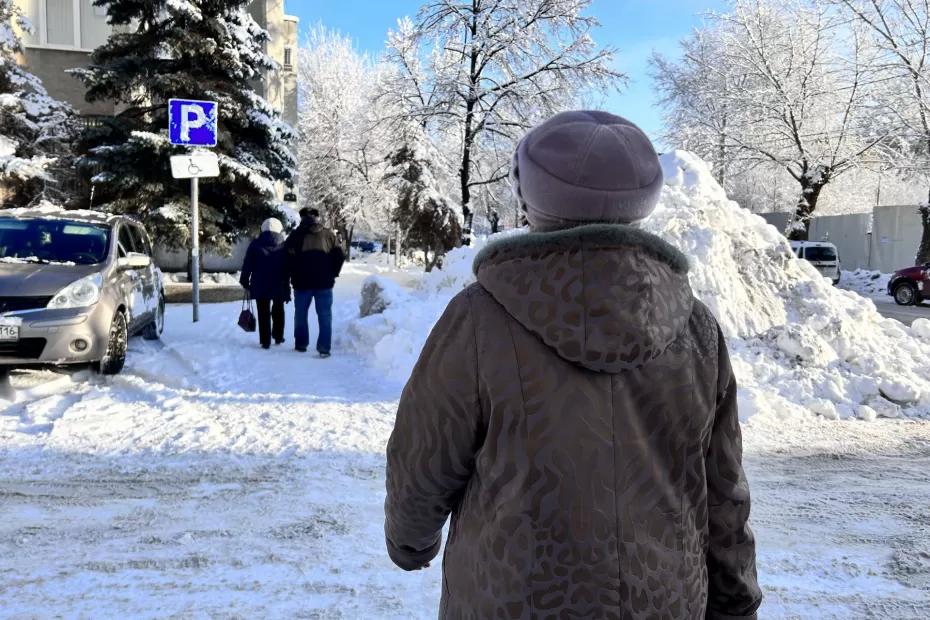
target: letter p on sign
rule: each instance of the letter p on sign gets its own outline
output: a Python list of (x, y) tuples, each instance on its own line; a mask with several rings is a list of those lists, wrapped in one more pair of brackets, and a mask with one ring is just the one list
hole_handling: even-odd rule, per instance
[(217, 143), (218, 105), (214, 102), (176, 99), (169, 99), (169, 136), (171, 144), (187, 146), (214, 147)]

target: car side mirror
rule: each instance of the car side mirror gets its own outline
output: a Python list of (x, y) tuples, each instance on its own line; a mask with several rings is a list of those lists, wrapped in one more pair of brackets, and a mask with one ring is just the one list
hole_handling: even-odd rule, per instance
[(124, 257), (118, 259), (117, 266), (120, 270), (145, 269), (151, 266), (152, 262), (151, 258), (144, 254), (131, 252)]

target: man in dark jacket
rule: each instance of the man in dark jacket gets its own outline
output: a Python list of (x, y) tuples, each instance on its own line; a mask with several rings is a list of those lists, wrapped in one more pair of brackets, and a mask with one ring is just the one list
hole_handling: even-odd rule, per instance
[(280, 221), (274, 218), (263, 221), (261, 234), (249, 245), (241, 272), (240, 283), (249, 291), (250, 297), (256, 301), (260, 343), (263, 348), (268, 349), (273, 338), (276, 344), (282, 344), (284, 340), (285, 321), (284, 304), (290, 301), (290, 287), (285, 268), (283, 242), (283, 227)]
[(303, 209), (301, 213), (301, 223), (285, 242), (289, 272), (295, 295), (295, 346), (298, 351), (305, 352), (309, 344), (309, 332), (308, 315), (311, 304), (315, 303), (319, 326), (319, 336), (317, 342), (317, 351), (321, 357), (328, 358), (331, 352), (333, 289), (344, 262), (344, 253), (332, 231), (322, 226), (319, 211), (315, 209)]
[(423, 569), (439, 552), (444, 521), (452, 516), (443, 565), (441, 618), (544, 618), (710, 620), (754, 619), (762, 597), (756, 579), (754, 538), (748, 525), (750, 493), (742, 467), (736, 384), (723, 337), (711, 312), (691, 294), (686, 256), (662, 240), (631, 226), (654, 211), (664, 181), (660, 163), (649, 139), (632, 122), (600, 111), (562, 113), (530, 132), (518, 146), (513, 174), (515, 190), (531, 226), (531, 233), (491, 243), (474, 262), (478, 281), (453, 299), (428, 340), (403, 395), (387, 453), (386, 539), (390, 557), (405, 570)]

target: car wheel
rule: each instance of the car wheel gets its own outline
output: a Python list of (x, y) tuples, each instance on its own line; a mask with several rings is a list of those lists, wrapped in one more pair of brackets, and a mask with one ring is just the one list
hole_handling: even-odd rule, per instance
[(917, 301), (917, 291), (913, 284), (907, 282), (899, 284), (894, 288), (893, 295), (895, 302), (899, 305), (905, 306), (914, 305)]
[(115, 375), (122, 371), (125, 364), (128, 345), (128, 328), (125, 314), (121, 311), (116, 313), (112, 322), (109, 334), (107, 349), (103, 358), (95, 364), (97, 372), (103, 375)]
[(143, 330), (142, 335), (145, 340), (159, 340), (164, 330), (165, 316), (165, 299), (163, 295), (160, 295), (158, 304), (155, 311), (155, 315), (153, 319)]

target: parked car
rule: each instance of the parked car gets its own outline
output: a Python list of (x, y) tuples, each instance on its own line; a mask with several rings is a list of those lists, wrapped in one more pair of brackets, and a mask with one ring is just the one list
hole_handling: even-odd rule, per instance
[(930, 261), (922, 266), (916, 266), (902, 269), (895, 272), (889, 280), (888, 289), (888, 294), (892, 296), (897, 304), (905, 306), (912, 305), (917, 305), (930, 298)]
[(351, 244), (352, 247), (364, 253), (374, 253), (376, 250), (376, 246), (374, 242), (368, 241), (353, 241)]
[(818, 271), (823, 276), (830, 279), (834, 285), (839, 284), (841, 277), (841, 264), (839, 254), (835, 245), (829, 242), (799, 241), (792, 241), (791, 246), (798, 258), (804, 259), (811, 263)]
[(18, 209), (0, 212), (0, 368), (43, 365), (91, 364), (102, 374), (117, 374), (124, 368), (130, 336), (140, 334), (147, 339), (159, 339), (164, 328), (165, 299), (162, 274), (153, 262), (151, 241), (140, 223), (126, 217), (85, 212)]

